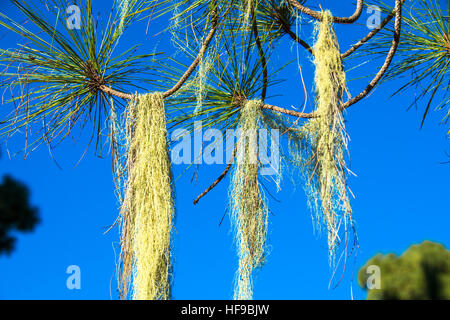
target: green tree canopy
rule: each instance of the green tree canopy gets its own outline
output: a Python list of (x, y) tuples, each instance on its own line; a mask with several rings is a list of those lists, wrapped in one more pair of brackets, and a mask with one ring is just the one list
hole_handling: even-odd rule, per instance
[[(413, 245), (400, 256), (391, 253), (386, 255), (379, 254), (371, 259), (359, 270), (358, 277), (358, 281), (361, 287), (368, 291), (367, 300), (445, 300), (450, 299), (450, 252), (441, 244), (429, 241), (425, 241), (418, 245)], [(368, 289), (367, 281), (371, 274), (367, 272), (368, 267), (374, 265), (380, 268), (381, 284), (380, 289)]]

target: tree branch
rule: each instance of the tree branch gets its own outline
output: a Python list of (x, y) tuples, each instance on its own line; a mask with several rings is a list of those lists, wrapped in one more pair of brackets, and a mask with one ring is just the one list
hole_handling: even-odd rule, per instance
[[(363, 38), (357, 43), (352, 46), (349, 50), (341, 55), (341, 58), (344, 59), (346, 58), (354, 52), (360, 47), (368, 41), (387, 25), (392, 19), (395, 15), (396, 11), (395, 8), (381, 23), (378, 28), (374, 29), (370, 32)], [(405, 0), (401, 0), (402, 6)]]
[(99, 88), (100, 90), (109, 95), (115, 96), (122, 99), (127, 100), (131, 100), (135, 97), (133, 95), (121, 92), (117, 90), (111, 88), (105, 85), (101, 85)]
[(212, 12), (211, 29), (204, 42), (202, 47), (199, 52), (196, 58), (192, 63), (185, 73), (174, 87), (167, 91), (163, 93), (163, 97), (166, 98), (172, 95), (177, 91), (178, 91), (191, 75), (199, 64), (203, 57), (216, 32), (218, 23), (217, 11), (215, 7)]
[(283, 30), (295, 41), (301, 45), (309, 52), (314, 55), (314, 53), (312, 47), (307, 43), (305, 41), (298, 37), (298, 35), (291, 30), (288, 26), (283, 25)]
[(396, 0), (395, 5), (395, 18), (394, 35), (391, 48), (390, 49), (383, 65), (377, 74), (365, 89), (359, 94), (352, 99), (341, 105), (341, 111), (356, 103), (368, 95), (381, 79), (384, 75), (391, 63), (398, 47), (400, 39), (401, 30), (402, 8), (403, 0)]
[[(343, 110), (358, 102), (368, 95), (382, 78), (390, 65), (397, 50), (400, 39), (402, 12), (402, 6), (405, 0), (396, 0), (395, 7), (390, 15), (395, 16), (395, 30), (392, 45), (383, 65), (377, 74), (365, 89), (359, 94), (339, 107)], [(169, 96), (178, 90), (187, 79), (199, 63), (214, 35), (217, 25), (216, 21), (196, 59), (188, 70), (175, 87), (165, 93)], [(261, 108), (286, 114), (295, 117), (309, 119), (319, 117), (315, 112), (307, 113), (291, 110), (268, 104), (264, 104)], [(123, 99), (132, 100), (134, 96), (113, 89), (104, 85), (99, 87), (103, 92)], [(229, 164), (223, 174), (203, 193), (194, 201), (194, 205), (202, 197), (218, 184), (224, 177), (230, 169), (231, 164)], [(342, 56), (351, 54), (365, 42), (375, 35), (379, 30), (378, 28), (370, 33), (351, 49), (350, 53), (344, 53)], [(304, 7), (299, 4), (303, 8), (302, 12), (315, 14), (316, 12)], [(386, 25), (392, 18), (388, 16), (381, 25), (380, 29)], [(298, 38), (293, 31), (291, 37)], [(311, 47), (307, 46), (308, 51), (312, 52)], [(353, 16), (347, 19), (354, 17), (358, 13), (358, 9)], [(339, 18), (341, 22), (343, 18)], [(288, 0), (292, 3), (294, 1)]]
[[(345, 24), (349, 24), (353, 23), (361, 16), (363, 7), (363, 0), (358, 0), (356, 9), (352, 16), (348, 17), (333, 17), (333, 22), (336, 23)], [(296, 8), (302, 12), (320, 21), (322, 20), (322, 13), (317, 11), (312, 10), (302, 5), (296, 0), (288, 0), (289, 3)]]
[(318, 115), (315, 113), (314, 112), (310, 113), (305, 113), (287, 109), (271, 105), (267, 104), (265, 104), (261, 107), (264, 109), (271, 110), (277, 112), (283, 113), (288, 115), (293, 116), (300, 118), (305, 118), (309, 119), (312, 118), (316, 118)]
[(238, 146), (236, 146), (233, 151), (232, 157), (231, 157), (230, 161), (225, 169), (219, 177), (203, 192), (193, 201), (193, 204), (196, 205), (202, 197), (203, 197), (222, 181), (225, 177), (231, 168), (236, 153), (237, 147)]
[(255, 39), (263, 69), (263, 84), (261, 96), (262, 96), (262, 101), (264, 102), (267, 92), (268, 80), (267, 61), (265, 56), (264, 49), (259, 36), (258, 28), (256, 18), (255, 7), (253, 3), (252, 8), (252, 26)]
[(308, 51), (312, 54), (313, 54), (313, 51), (310, 45), (303, 40), (295, 33), (291, 30), (291, 25), (281, 18), (279, 16), (275, 11), (274, 13), (278, 19), (279, 22), (284, 32), (285, 32), (295, 41), (301, 45)]
[[(212, 12), (213, 17), (211, 22), (212, 26), (210, 31), (204, 42), (202, 47), (199, 52), (196, 58), (191, 65), (177, 83), (176, 85), (169, 90), (163, 93), (163, 97), (166, 98), (172, 95), (180, 89), (194, 71), (200, 62), (204, 55), (216, 32), (217, 28), (217, 12), (215, 8)], [(125, 100), (130, 100), (134, 99), (134, 95), (125, 93), (111, 88), (105, 85), (100, 85), (99, 89), (107, 94), (112, 95)]]

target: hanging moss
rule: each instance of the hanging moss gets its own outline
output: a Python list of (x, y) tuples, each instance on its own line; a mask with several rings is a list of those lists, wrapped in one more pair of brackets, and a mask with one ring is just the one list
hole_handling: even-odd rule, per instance
[(234, 298), (240, 300), (247, 300), (252, 299), (252, 273), (254, 269), (262, 266), (264, 262), (266, 247), (266, 240), (268, 220), (268, 209), (263, 198), (258, 179), (258, 172), (259, 166), (257, 141), (258, 143), (258, 130), (261, 119), (261, 101), (250, 101), (242, 108), (240, 117), (239, 128), (241, 133), (237, 143), (236, 162), (232, 179), (230, 200), (231, 213), (231, 217), (235, 231), (239, 263), (235, 288)]
[(129, 0), (122, 0), (119, 4), (118, 6), (120, 19), (116, 29), (115, 28), (114, 37), (116, 39), (121, 37), (124, 31), (126, 17), (130, 10), (130, 4)]
[(217, 48), (213, 48), (213, 50), (207, 50), (208, 53), (202, 58), (198, 67), (198, 73), (194, 79), (195, 87), (195, 93), (197, 101), (196, 106), (194, 110), (194, 114), (196, 114), (201, 111), (202, 111), (204, 100), (206, 93), (206, 87), (208, 79), (208, 74), (214, 65), (215, 51), (212, 51)]
[(245, 3), (245, 7), (244, 22), (247, 23), (248, 23), (251, 13), (253, 2), (253, 0), (246, 0)]
[(170, 299), (171, 259), (171, 235), (173, 227), (174, 213), (174, 206), (172, 194), (172, 176), (167, 141), (166, 119), (162, 94), (154, 93), (138, 97), (138, 102), (135, 106), (131, 103), (127, 123), (129, 147), (128, 156), (128, 178), (125, 188), (125, 195), (122, 207), (123, 214), (122, 221), (122, 277), (121, 281), (122, 297), (127, 297), (131, 286), (133, 290), (133, 298), (139, 300)]
[(316, 113), (318, 117), (308, 121), (302, 130), (307, 146), (302, 146), (302, 159), (301, 163), (307, 185), (306, 189), (310, 204), (314, 212), (318, 223), (326, 227), (328, 235), (328, 240), (331, 262), (333, 262), (336, 247), (340, 243), (339, 232), (342, 224), (347, 231), (348, 222), (352, 223), (351, 210), (346, 181), (346, 167), (344, 156), (348, 140), (342, 112), (340, 108), (346, 88), (346, 79), (336, 39), (331, 25), (332, 17), (330, 12), (324, 12), (322, 21), (317, 24), (317, 39), (313, 48), (314, 52), (316, 99)]
[(252, 11), (257, 9), (255, 8), (257, 8), (259, 4), (259, 0), (243, 0), (242, 3), (243, 11), (244, 13), (242, 17), (242, 22), (246, 25), (250, 23), (250, 19), (252, 15)]

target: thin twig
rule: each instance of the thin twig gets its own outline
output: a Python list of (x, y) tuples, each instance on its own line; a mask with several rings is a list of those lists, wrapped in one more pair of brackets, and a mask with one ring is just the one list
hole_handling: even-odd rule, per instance
[(233, 151), (232, 157), (231, 157), (230, 161), (225, 169), (219, 177), (203, 192), (193, 201), (193, 204), (196, 205), (202, 197), (203, 197), (209, 192), (218, 184), (223, 180), (231, 168), (236, 153), (237, 147), (238, 146), (236, 146)]

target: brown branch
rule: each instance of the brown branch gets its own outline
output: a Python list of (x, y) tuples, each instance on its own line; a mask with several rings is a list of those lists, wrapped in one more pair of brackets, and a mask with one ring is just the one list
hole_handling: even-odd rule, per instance
[[(353, 53), (360, 47), (368, 41), (387, 25), (392, 19), (395, 15), (396, 11), (395, 8), (380, 24), (376, 29), (374, 29), (370, 32), (363, 38), (357, 43), (352, 46), (349, 50), (341, 55), (341, 58), (344, 59)], [(402, 6), (405, 0), (401, 0)]]
[(232, 157), (230, 160), (230, 161), (225, 169), (219, 177), (203, 192), (193, 201), (193, 204), (196, 205), (202, 197), (203, 197), (208, 193), (218, 184), (223, 180), (231, 168), (236, 153), (237, 145), (234, 149), (232, 156)]
[[(345, 24), (349, 24), (353, 23), (361, 16), (363, 7), (363, 0), (358, 0), (356, 9), (352, 16), (348, 17), (333, 17), (333, 22), (336, 23)], [(322, 13), (317, 11), (312, 10), (309, 8), (302, 5), (296, 0), (289, 0), (289, 3), (296, 8), (302, 12), (320, 21), (322, 20)]]
[(263, 46), (260, 39), (258, 29), (256, 18), (255, 10), (255, 6), (253, 4), (252, 6), (252, 19), (253, 21), (252, 26), (256, 44), (258, 49), (258, 51), (263, 69), (263, 78), (262, 80), (263, 84), (261, 96), (262, 98), (261, 100), (264, 102), (267, 93), (268, 81), (267, 61), (266, 59)]
[[(368, 95), (384, 75), (390, 65), (397, 50), (400, 38), (401, 28), (401, 22), (402, 6), (405, 0), (396, 0), (394, 11), (390, 14), (395, 14), (395, 30), (392, 45), (383, 65), (375, 77), (362, 92), (350, 100), (340, 106), (340, 109), (343, 110), (358, 102)], [(172, 89), (168, 91), (175, 90), (167, 96), (169, 96), (181, 87), (196, 67), (200, 61), (214, 35), (217, 22), (213, 22), (213, 27), (199, 54), (194, 62), (185, 74), (180, 80), (178, 89), (178, 84)], [(309, 119), (319, 117), (315, 112), (308, 113), (300, 112), (293, 110), (287, 109), (272, 105), (264, 104), (261, 108), (286, 114), (295, 117)], [(133, 95), (124, 93), (113, 89), (102, 84), (99, 89), (106, 93), (124, 99), (132, 100), (134, 97)], [(231, 166), (231, 162), (217, 180), (194, 201), (195, 204), (221, 181), (228, 172)], [(352, 52), (373, 36), (377, 31), (374, 30), (361, 40), (361, 44), (357, 44), (358, 46)], [(309, 11), (316, 12), (302, 6), (304, 9), (299, 9), (307, 15)], [(384, 26), (389, 22), (385, 18), (382, 24)], [(291, 37), (298, 38), (292, 31)], [(354, 17), (358, 11), (358, 9), (353, 16), (347, 19)], [(292, 0), (290, 0), (291, 4), (295, 5)], [(308, 45), (309, 51), (312, 50)], [(339, 18), (341, 22), (343, 18)]]
[[(198, 65), (203, 57), (217, 30), (217, 12), (215, 8), (212, 12), (211, 30), (205, 40), (205, 41), (196, 58), (188, 69), (175, 86), (169, 90), (163, 93), (163, 97), (166, 98), (170, 96), (180, 89), (190, 76)], [(107, 94), (115, 96), (125, 100), (130, 100), (134, 99), (134, 95), (125, 93), (111, 88), (105, 85), (101, 85), (97, 88)]]
[(305, 113), (287, 109), (271, 105), (267, 104), (265, 104), (261, 107), (264, 109), (271, 110), (277, 112), (283, 113), (288, 115), (293, 116), (300, 118), (306, 118), (308, 119), (317, 117), (317, 114), (313, 112), (311, 113)]
[(290, 24), (286, 22), (275, 12), (274, 13), (276, 17), (277, 17), (283, 31), (287, 33), (292, 39), (301, 45), (309, 52), (313, 55), (313, 51), (310, 45), (302, 39), (295, 33), (291, 30), (291, 26)]
[(111, 88), (105, 85), (101, 85), (98, 89), (109, 95), (115, 96), (122, 99), (127, 100), (133, 100), (134, 98), (134, 96), (130, 94), (124, 93)]
[(309, 52), (314, 55), (312, 47), (310, 45), (300, 38), (299, 38), (297, 34), (292, 31), (288, 26), (284, 26), (283, 24), (283, 30), (295, 41), (301, 45)]
[[(395, 0), (395, 7), (392, 13), (395, 15), (395, 30), (392, 45), (383, 65), (377, 74), (365, 89), (359, 94), (350, 100), (340, 106), (340, 109), (343, 110), (358, 102), (367, 96), (373, 89), (382, 78), (389, 67), (397, 50), (400, 39), (401, 30), (402, 10), (402, 6), (405, 0)], [(318, 116), (314, 113), (304, 113), (282, 108), (275, 106), (264, 104), (263, 108), (293, 116), (301, 118), (314, 118)], [(389, 22), (388, 20), (386, 24)]]
[(199, 64), (203, 57), (216, 32), (217, 28), (217, 20), (218, 22), (216, 7), (212, 12), (211, 29), (204, 42), (197, 56), (185, 73), (174, 87), (163, 93), (163, 98), (166, 98), (172, 95), (181, 88), (194, 71)]
[(356, 103), (368, 95), (381, 79), (384, 75), (391, 63), (398, 47), (400, 39), (401, 30), (402, 8), (403, 0), (396, 0), (395, 5), (395, 18), (394, 35), (391, 47), (386, 57), (385, 61), (383, 65), (377, 74), (365, 89), (359, 94), (350, 100), (339, 107), (343, 110)]
[[(200, 200), (202, 198), (207, 194), (221, 182), (225, 177), (231, 168), (237, 149), (237, 145), (234, 149), (231, 159), (227, 166), (220, 176), (204, 191), (192, 202), (195, 206)], [(295, 116), (301, 118), (314, 118), (318, 116), (314, 113), (304, 113), (286, 109), (271, 105), (265, 104), (262, 107), (262, 108), (278, 112), (284, 113), (288, 115)], [(242, 104), (247, 101), (244, 99), (240, 99), (237, 96), (236, 100), (238, 104)]]

